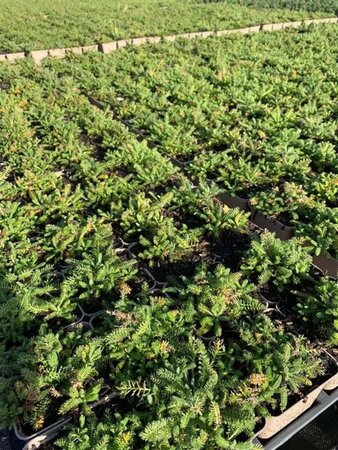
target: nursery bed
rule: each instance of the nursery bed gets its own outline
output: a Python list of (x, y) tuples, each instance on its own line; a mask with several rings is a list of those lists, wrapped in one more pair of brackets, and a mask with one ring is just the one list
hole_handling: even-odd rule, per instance
[[(0, 224), (1, 276), (0, 421), (39, 441), (56, 421), (53, 447), (72, 450), (79, 440), (89, 448), (113, 448), (123, 443), (126, 450), (176, 447), (184, 449), (222, 448), (251, 449), (253, 436), (266, 439), (267, 449), (295, 434), (300, 413), (304, 425), (337, 400), (337, 323), (338, 293), (334, 273), (316, 270), (328, 253), (336, 251), (337, 212), (333, 200), (337, 172), (334, 93), (337, 27), (324, 26), (317, 29), (291, 30), (267, 36), (237, 36), (128, 48), (112, 56), (95, 55), (69, 56), (64, 61), (46, 60), (38, 69), (28, 61), (0, 67), (1, 148), (0, 165)], [(263, 209), (251, 210), (247, 200), (234, 194), (248, 191), (251, 185), (256, 199), (263, 186), (272, 186)], [(281, 223), (286, 203), (292, 210), (293, 223), (290, 228)], [(293, 201), (270, 197), (280, 191), (282, 181)], [(295, 220), (301, 212), (309, 221)], [(321, 183), (313, 178), (314, 165)]]
[(2, 12), (0, 20), (1, 36), (0, 52), (15, 52), (95, 44), (115, 39), (122, 39), (146, 35), (175, 34), (204, 29), (223, 29), (284, 20), (297, 20), (320, 17), (327, 17), (335, 13), (334, 0), (327, 0), (310, 5), (305, 0), (297, 5), (269, 2), (264, 5), (259, 2), (255, 5), (235, 1), (227, 2), (207, 2), (196, 0), (189, 0), (183, 4), (177, 0), (166, 0), (160, 3), (153, 0), (144, 0), (141, 4), (134, 0), (125, 1), (122, 6), (118, 1), (94, 0), (89, 7), (79, 0), (69, 3), (62, 0), (47, 3), (41, 0), (30, 2), (20, 0), (12, 4), (5, 0), (1, 0), (0, 7)]

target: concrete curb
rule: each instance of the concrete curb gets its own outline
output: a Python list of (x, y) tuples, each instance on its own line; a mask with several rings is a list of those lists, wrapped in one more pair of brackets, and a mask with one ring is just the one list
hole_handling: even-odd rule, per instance
[(22, 59), (26, 57), (26, 54), (23, 52), (19, 52), (17, 53), (11, 53), (1, 54), (0, 57), (0, 61), (14, 61), (18, 59)]

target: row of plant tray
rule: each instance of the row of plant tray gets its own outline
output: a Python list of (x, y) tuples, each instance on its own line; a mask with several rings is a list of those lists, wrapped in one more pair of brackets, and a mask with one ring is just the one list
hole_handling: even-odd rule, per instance
[[(294, 434), (328, 407), (335, 402), (338, 395), (338, 376), (337, 361), (330, 355), (335, 365), (335, 373), (328, 377), (325, 381), (311, 389), (306, 395), (280, 414), (266, 418), (264, 426), (257, 431), (253, 439), (257, 442), (264, 442), (264, 448), (271, 450), (282, 444), (281, 439), (287, 440)], [(290, 239), (294, 233), (294, 227), (288, 227), (278, 221), (267, 219), (256, 210), (250, 207), (248, 200), (236, 196), (232, 196), (227, 193), (222, 193), (216, 198), (221, 202), (232, 208), (237, 207), (243, 210), (251, 211), (251, 221), (258, 227), (272, 231), (283, 240)], [(66, 424), (72, 419), (66, 417), (30, 436), (25, 435), (21, 430), (18, 423), (14, 426), (14, 431), (17, 441), (21, 442), (23, 450), (33, 450), (55, 438)], [(101, 310), (93, 313), (86, 313), (79, 305), (80, 318), (66, 327), (70, 329), (78, 325), (84, 329), (94, 329), (93, 321), (103, 313)], [(144, 269), (152, 284), (151, 291), (160, 291), (166, 284), (158, 282), (147, 269)], [(122, 241), (123, 246), (117, 250), (124, 253), (131, 259), (137, 258), (132, 251), (133, 243), (129, 244)], [(90, 406), (94, 408), (100, 404), (108, 402), (118, 394), (115, 393), (106, 394)], [(96, 106), (102, 108), (103, 104), (90, 97), (90, 102)], [(320, 256), (317, 261), (327, 263), (327, 257)], [(299, 421), (305, 415), (307, 422)], [(178, 165), (183, 166), (176, 161), (172, 161)], [(331, 390), (333, 394), (326, 394)], [(329, 276), (337, 276), (337, 270), (334, 275)], [(299, 424), (297, 430), (295, 423)]]
[[(250, 441), (262, 444), (266, 450), (274, 450), (288, 440), (301, 429), (314, 419), (326, 409), (338, 401), (338, 369), (335, 374), (326, 379), (327, 380), (315, 387), (301, 399), (299, 400), (279, 415), (267, 417), (263, 427), (258, 430), (255, 435)], [(14, 449), (31, 450), (38, 448), (56, 438), (60, 432), (72, 419), (70, 416), (59, 420), (39, 431), (29, 436), (23, 433), (18, 421), (14, 426), (11, 440), (15, 442)], [(118, 394), (114, 392), (103, 394), (98, 401), (91, 404), (89, 408), (94, 409), (100, 405), (107, 403), (114, 399)], [(97, 317), (99, 314), (93, 314), (92, 317)], [(80, 327), (83, 323), (77, 322)]]
[[(282, 240), (290, 240), (295, 234), (296, 227), (287, 225), (275, 219), (271, 219), (265, 216), (257, 209), (251, 205), (249, 198), (243, 198), (235, 194), (231, 195), (226, 192), (221, 192), (216, 198), (222, 203), (226, 205), (230, 208), (237, 208), (250, 213), (250, 222), (259, 228), (263, 230), (265, 229), (276, 234), (275, 235)], [(313, 255), (313, 265), (319, 269), (326, 275), (332, 278), (338, 278), (338, 260), (327, 254)], [(175, 158), (170, 159), (174, 165), (184, 170), (191, 160), (183, 162)], [(99, 101), (96, 105), (93, 101), (94, 106), (98, 106)]]
[[(280, 240), (287, 240), (293, 237), (295, 234), (296, 226), (289, 226), (277, 220), (266, 217), (258, 210), (251, 205), (249, 199), (239, 197), (238, 195), (231, 195), (227, 192), (223, 192), (217, 196), (217, 199), (231, 208), (237, 207), (244, 211), (249, 211), (251, 214), (250, 221), (259, 228), (264, 230), (265, 229), (274, 233)], [(338, 278), (338, 260), (326, 254), (313, 255), (313, 265), (322, 271), (326, 275), (332, 278)], [(107, 107), (103, 102), (84, 92), (81, 93), (87, 97), (87, 99), (92, 105), (104, 111)], [(176, 158), (171, 158), (171, 162), (176, 166), (184, 170), (191, 160), (183, 162)], [(137, 132), (129, 127), (127, 122), (125, 123), (131, 132), (137, 135)]]
[[(325, 410), (338, 401), (338, 369), (335, 374), (326, 379), (327, 380), (315, 387), (301, 399), (299, 400), (279, 415), (267, 417), (263, 427), (258, 430), (255, 435), (250, 441), (261, 444), (265, 450), (272, 450), (276, 449), (309, 423)], [(34, 450), (56, 438), (60, 432), (72, 419), (71, 417), (65, 417), (34, 434), (29, 436), (23, 433), (18, 422), (14, 425), (11, 440), (15, 442), (12, 448), (26, 450)], [(98, 401), (91, 404), (89, 408), (94, 409), (100, 405), (107, 403), (114, 399), (118, 394), (114, 392), (103, 394)], [(98, 317), (94, 313), (91, 317)], [(79, 325), (83, 325), (79, 322), (75, 322)]]
[(35, 64), (39, 65), (43, 59), (47, 57), (64, 58), (68, 54), (81, 54), (90, 51), (98, 51), (107, 54), (120, 49), (128, 45), (140, 46), (149, 43), (158, 43), (162, 41), (174, 41), (178, 39), (193, 39), (197, 37), (202, 38), (206, 38), (213, 35), (220, 36), (235, 34), (246, 34), (256, 32), (269, 32), (287, 29), (288, 28), (299, 28), (302, 26), (306, 26), (318, 24), (334, 24), (338, 23), (338, 17), (331, 17), (329, 18), (311, 19), (298, 21), (277, 23), (265, 24), (250, 26), (237, 29), (233, 29), (214, 31), (201, 31), (165, 36), (151, 36), (137, 37), (129, 39), (112, 41), (110, 42), (84, 46), (40, 50), (26, 51), (14, 53), (6, 53), (0, 54), (0, 61), (13, 61), (28, 57), (32, 58)]
[[(12, 450), (34, 450), (58, 437), (63, 428), (74, 419), (70, 415), (60, 419), (31, 435), (27, 434), (22, 430), (19, 419), (15, 422), (12, 430), (10, 431), (8, 440)], [(77, 306), (79, 313), (78, 318), (63, 328), (70, 331), (80, 327), (83, 331), (95, 329), (95, 320), (96, 320), (106, 312), (101, 309), (97, 311), (89, 313), (79, 304)], [(148, 269), (144, 267), (143, 272), (146, 278), (148, 278), (150, 288), (149, 293), (159, 292), (164, 288), (166, 284), (156, 280)], [(129, 259), (136, 259), (136, 257), (132, 252), (135, 242), (129, 243), (120, 238), (121, 246), (115, 249), (118, 254), (123, 254)], [(90, 404), (89, 407), (93, 410), (99, 406), (108, 403), (119, 395), (117, 392), (109, 392), (105, 391), (97, 401)]]
[[(296, 415), (294, 414), (292, 421), (285, 427), (271, 438), (267, 440), (262, 437), (262, 432), (267, 429), (268, 421), (259, 434), (258, 436), (252, 439), (253, 443), (262, 445), (265, 450), (275, 450), (290, 439), (302, 429), (310, 423), (317, 417), (338, 401), (338, 387), (330, 391), (326, 388), (321, 390), (315, 399), (311, 401), (311, 406), (306, 406), (303, 411)], [(12, 449), (33, 450), (57, 437), (60, 432), (71, 420), (71, 418), (65, 418), (51, 425), (35, 435), (29, 436), (24, 435), (18, 426), (14, 426), (14, 433), (8, 437), (11, 445)], [(100, 403), (108, 402), (112, 399), (114, 394), (101, 398)], [(289, 409), (291, 410), (299, 404), (295, 404)], [(280, 423), (283, 418), (279, 418)]]
[[(299, 400), (294, 403), (282, 413), (277, 415), (272, 415), (264, 419), (264, 424), (249, 441), (262, 444), (266, 450), (274, 450), (298, 431), (336, 401), (338, 397), (338, 362), (333, 356), (326, 352), (333, 367), (331, 374), (321, 383), (313, 387)], [(34, 450), (56, 438), (65, 426), (71, 421), (72, 417), (68, 416), (60, 419), (41, 430), (31, 435), (27, 435), (22, 431), (19, 420), (16, 422), (10, 435), (13, 442), (12, 449), (17, 450)], [(79, 318), (64, 327), (67, 331), (79, 327), (86, 330), (95, 329), (95, 320), (105, 313), (103, 309), (90, 313), (86, 311), (78, 304)], [(150, 282), (150, 292), (161, 292), (167, 283), (158, 281), (147, 268), (143, 268), (144, 275)], [(123, 254), (129, 259), (136, 260), (137, 256), (132, 252), (136, 242), (128, 243), (121, 239), (122, 246), (116, 249), (117, 253)], [(94, 409), (100, 405), (108, 403), (119, 395), (115, 392), (104, 392), (98, 401), (92, 403), (89, 408)], [(261, 296), (263, 301), (266, 301), (265, 297)]]
[[(273, 438), (273, 436), (280, 432), (298, 417), (310, 408), (322, 392), (337, 390), (338, 386), (338, 375), (337, 362), (335, 359), (336, 373), (327, 379), (326, 381), (315, 387), (305, 396), (281, 414), (277, 416), (272, 416), (266, 419), (264, 427), (256, 433), (256, 439), (260, 439), (264, 440)], [(294, 236), (296, 227), (286, 225), (279, 221), (267, 218), (249, 204), (249, 200), (238, 196), (223, 192), (217, 196), (217, 200), (231, 208), (237, 207), (242, 210), (251, 212), (250, 221), (255, 225), (261, 229), (266, 229), (276, 234), (276, 236), (282, 240), (288, 240)], [(326, 255), (313, 256), (313, 264), (321, 270), (324, 274), (337, 279), (338, 271), (338, 261)], [(105, 109), (105, 105), (96, 99), (86, 94), (87, 97), (91, 104), (101, 109)], [(171, 162), (175, 165), (184, 170), (190, 161), (184, 162), (171, 157)]]
[[(261, 444), (265, 450), (274, 450), (284, 443), (324, 411), (338, 401), (338, 372), (323, 383), (312, 390), (305, 397), (294, 404), (280, 415), (267, 417), (264, 425), (250, 441)], [(32, 435), (28, 436), (23, 433), (18, 423), (14, 425), (13, 431), (10, 441), (12, 441), (12, 448), (26, 450), (34, 450), (56, 438), (60, 432), (72, 419), (70, 416), (57, 421), (44, 429)], [(107, 403), (117, 396), (118, 394), (114, 392), (102, 396), (99, 400), (91, 405), (91, 409), (94, 409), (100, 405)]]

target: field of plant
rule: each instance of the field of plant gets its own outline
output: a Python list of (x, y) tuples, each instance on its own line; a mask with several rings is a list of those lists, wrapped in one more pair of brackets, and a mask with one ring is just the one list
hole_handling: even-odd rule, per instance
[(200, 0), (201, 2), (208, 3), (222, 2), (224, 3), (243, 6), (247, 6), (257, 8), (264, 8), (281, 9), (311, 11), (322, 11), (334, 14), (338, 13), (337, 12), (338, 4), (336, 0), (225, 0)]
[(254, 1), (253, 2), (232, 0), (213, 3), (204, 2), (200, 0), (141, 0), (126, 0), (122, 2), (117, 0), (76, 0), (70, 2), (66, 0), (37, 0), (30, 2), (23, 0), (0, 0), (0, 52), (13, 52), (92, 44), (122, 38), (150, 35), (176, 34), (192, 31), (223, 29), (243, 27), (248, 25), (322, 17), (333, 15), (338, 8), (335, 0), (308, 1), (304, 0), (296, 2)]
[[(41, 68), (26, 59), (14, 65), (0, 64), (0, 371), (0, 422), (8, 427), (15, 422), (28, 436), (62, 418), (70, 419), (66, 433), (53, 444), (53, 448), (89, 450), (94, 449), (140, 450), (253, 449), (248, 439), (262, 424), (262, 418), (280, 413), (337, 370), (338, 324), (338, 284), (312, 265), (313, 254), (338, 256), (338, 178), (337, 127), (338, 27), (320, 26), (306, 29), (170, 43), (127, 48), (107, 56), (98, 53), (44, 60)], [(250, 209), (231, 208), (220, 200), (223, 192), (248, 199), (251, 209), (294, 227), (295, 236), (285, 242), (253, 225)]]

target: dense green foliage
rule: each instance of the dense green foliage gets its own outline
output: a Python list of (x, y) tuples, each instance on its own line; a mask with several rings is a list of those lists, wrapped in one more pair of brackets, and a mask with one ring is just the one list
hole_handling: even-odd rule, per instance
[(17, 51), (65, 47), (99, 43), (121, 38), (149, 35), (164, 35), (195, 31), (235, 28), (264, 23), (268, 23), (329, 16), (332, 11), (326, 8), (315, 10), (317, 12), (287, 10), (282, 4), (280, 9), (260, 6), (254, 9), (227, 2), (204, 4), (197, 0), (141, 0), (125, 0), (121, 2), (117, 0), (76, 0), (70, 2), (66, 0), (35, 0), (31, 3), (24, 0), (0, 0), (0, 52), (11, 51)]
[[(0, 422), (8, 426), (18, 419), (27, 434), (40, 429), (61, 417), (73, 417), (67, 434), (54, 445), (62, 449), (158, 449), (253, 449), (247, 441), (262, 417), (281, 412), (290, 405), (290, 396), (296, 396), (310, 388), (328, 367), (322, 348), (337, 347), (337, 284), (311, 267), (313, 252), (337, 251), (337, 209), (335, 203), (337, 173), (335, 84), (337, 79), (337, 28), (325, 26), (315, 29), (162, 44), (122, 50), (108, 57), (95, 53), (63, 60), (46, 60), (40, 68), (26, 60), (14, 65), (0, 65), (0, 324)], [(272, 234), (251, 228), (248, 212), (222, 205), (215, 197), (222, 191), (246, 192), (262, 211), (276, 217), (287, 210), (298, 235), (287, 242), (280, 241)], [(98, 408), (92, 407), (107, 394), (113, 400)], [(94, 107), (89, 98), (95, 97), (103, 107)]]
[(338, 8), (338, 4), (337, 0), (200, 0), (205, 3), (224, 2), (230, 4), (260, 8), (286, 9), (291, 10), (318, 11), (325, 11), (330, 13), (337, 14)]
[[(189, 42), (182, 41), (174, 46), (164, 45), (135, 49), (105, 57), (101, 55), (90, 55), (74, 66), (72, 58), (68, 62), (45, 63), (61, 77), (74, 76), (80, 89), (98, 99), (134, 132), (147, 139), (163, 155), (187, 161), (186, 172), (197, 180), (205, 182), (210, 178), (229, 192), (250, 198), (251, 204), (263, 213), (288, 225), (296, 226), (298, 235), (304, 237), (316, 253), (328, 252), (335, 256), (338, 251), (338, 177), (336, 95), (338, 53), (336, 44), (338, 36), (336, 27), (319, 27), (317, 31), (302, 33), (295, 32), (267, 34)], [(276, 47), (271, 54), (271, 46)]]

